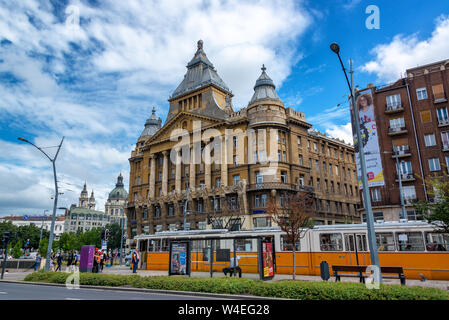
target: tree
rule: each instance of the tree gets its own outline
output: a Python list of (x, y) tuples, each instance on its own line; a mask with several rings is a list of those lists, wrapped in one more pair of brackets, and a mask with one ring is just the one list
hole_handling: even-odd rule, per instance
[(121, 229), (119, 224), (117, 223), (112, 223), (114, 224), (109, 224), (104, 228), (109, 230), (110, 235), (108, 239), (108, 248), (115, 249), (120, 248), (121, 233)]
[(22, 256), (22, 244), (21, 240), (18, 240), (14, 246), (12, 250), (12, 254), (15, 259), (20, 258), (18, 257)]
[(431, 186), (433, 190), (429, 190), (428, 194), (432, 197), (431, 201), (419, 201), (413, 205), (417, 213), (422, 215), (430, 223), (436, 227), (435, 231), (438, 232), (449, 233), (449, 176), (444, 169), (444, 172), (442, 176), (432, 176), (425, 179), (426, 185)]
[(308, 228), (313, 227), (313, 196), (310, 192), (300, 191), (296, 193), (290, 194), (283, 198), (286, 203), (278, 203), (275, 196), (271, 196), (267, 203), (267, 213), (273, 222), (279, 226), (286, 234), (287, 241), (292, 244), (293, 268), (293, 280), (295, 280), (296, 268), (295, 258), (296, 246), (300, 239), (304, 237)]

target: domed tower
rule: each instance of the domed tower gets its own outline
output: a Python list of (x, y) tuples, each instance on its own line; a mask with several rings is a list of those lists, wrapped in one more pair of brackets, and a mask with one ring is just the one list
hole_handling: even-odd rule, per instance
[(86, 182), (85, 183), (83, 189), (81, 192), (79, 199), (78, 207), (81, 208), (86, 208), (88, 207), (88, 203), (89, 201), (87, 189)]
[(124, 210), (126, 203), (128, 199), (128, 192), (124, 189), (123, 177), (120, 172), (120, 174), (117, 179), (116, 187), (109, 193), (108, 199), (105, 205), (105, 210), (106, 214), (110, 216), (110, 221), (115, 220), (117, 223), (119, 218), (125, 218)]
[(156, 113), (154, 106), (152, 110), (152, 115), (147, 119), (145, 123), (145, 127), (140, 136), (138, 140), (143, 140), (148, 138), (152, 136), (161, 128), (162, 122), (161, 118), (156, 116), (155, 111)]
[(89, 199), (88, 205), (88, 209), (96, 210), (95, 209), (95, 199), (93, 190), (92, 189), (91, 195)]

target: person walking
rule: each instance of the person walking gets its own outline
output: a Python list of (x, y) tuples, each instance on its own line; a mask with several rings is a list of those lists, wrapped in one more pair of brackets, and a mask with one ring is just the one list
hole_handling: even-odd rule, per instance
[(75, 267), (76, 267), (79, 260), (79, 254), (77, 250), (75, 254), (74, 261)]
[(61, 266), (62, 268), (63, 257), (61, 252), (60, 252), (57, 258), (57, 265), (58, 265), (55, 271), (55, 272), (59, 270), (60, 272), (62, 271)]
[(137, 273), (137, 269), (140, 258), (139, 254), (137, 249), (133, 252), (132, 257), (133, 273)]
[(71, 249), (68, 254), (67, 261), (67, 267), (70, 268), (73, 262), (73, 253)]
[(41, 262), (42, 258), (39, 252), (36, 256), (35, 263), (34, 271), (37, 271), (40, 267)]
[(99, 256), (98, 249), (95, 249), (94, 257), (93, 262), (93, 267), (92, 272), (94, 273), (98, 273), (98, 258)]
[(103, 272), (105, 258), (105, 254), (104, 250), (100, 252), (100, 271)]
[(111, 268), (113, 266), (114, 258), (114, 254), (115, 253), (111, 252), (110, 256), (110, 260)]

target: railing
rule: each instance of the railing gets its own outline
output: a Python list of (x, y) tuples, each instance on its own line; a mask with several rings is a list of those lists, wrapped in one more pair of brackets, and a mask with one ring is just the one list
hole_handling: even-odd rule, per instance
[(449, 149), (449, 144), (443, 144), (443, 151), (448, 151)]
[(403, 110), (402, 102), (398, 102), (400, 103), (390, 104), (386, 104), (386, 112), (400, 111)]
[(438, 125), (440, 126), (449, 125), (449, 119), (438, 119)]
[(397, 155), (399, 156), (409, 154), (410, 152), (409, 146), (407, 145), (403, 145), (401, 146), (397, 146), (395, 151), (393, 148), (393, 157)]
[(406, 129), (405, 125), (404, 127), (389, 127), (389, 133), (397, 133), (403, 131), (407, 130)]
[[(402, 181), (407, 180), (413, 180), (415, 179), (413, 173), (401, 173), (401, 179)], [(400, 179), (399, 178), (398, 175), (396, 180)]]

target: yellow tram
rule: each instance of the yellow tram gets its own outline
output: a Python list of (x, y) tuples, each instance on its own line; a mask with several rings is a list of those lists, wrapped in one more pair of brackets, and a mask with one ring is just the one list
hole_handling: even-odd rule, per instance
[[(265, 237), (274, 239), (276, 273), (285, 274), (292, 274), (293, 270), (292, 244), (287, 242), (285, 233), (277, 227), (238, 231), (216, 230), (168, 231), (158, 232), (153, 235), (139, 235), (134, 238), (137, 242), (137, 246), (142, 255), (143, 268), (149, 270), (168, 270), (169, 256), (169, 241), (179, 239), (191, 239), (191, 271), (209, 272), (212, 265), (213, 272), (220, 272), (224, 268), (229, 266), (229, 262), (217, 261), (217, 252), (221, 249), (229, 249), (232, 258), (235, 251), (243, 273), (258, 273), (257, 250), (257, 240), (255, 236)], [(435, 232), (435, 227), (425, 222), (393, 222), (375, 223), (375, 228), (380, 264), (384, 266), (403, 266), (405, 277), (411, 279), (420, 279), (420, 275), (432, 280), (449, 280), (449, 235)], [(305, 235), (296, 246), (296, 275), (320, 275), (320, 261), (327, 261), (329, 265), (371, 265), (370, 256), (367, 240), (367, 229), (366, 224), (344, 224), (340, 225), (322, 225), (306, 230)]]

